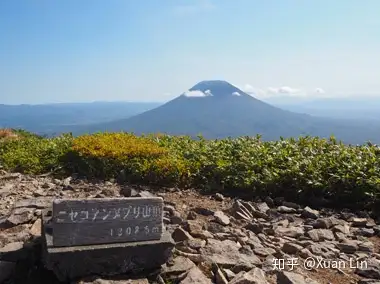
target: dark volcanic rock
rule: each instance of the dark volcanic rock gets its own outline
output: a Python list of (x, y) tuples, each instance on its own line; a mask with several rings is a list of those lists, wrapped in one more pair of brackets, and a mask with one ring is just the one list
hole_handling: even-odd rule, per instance
[(44, 241), (43, 259), (46, 267), (54, 272), (58, 279), (62, 281), (66, 281), (95, 274), (100, 275), (110, 275), (128, 273), (136, 274), (151, 270), (155, 270), (168, 261), (174, 247), (174, 244), (170, 237), (170, 234), (166, 233), (159, 241), (124, 243), (93, 246), (70, 247), (56, 248), (53, 247), (49, 235), (44, 234), (46, 243)]

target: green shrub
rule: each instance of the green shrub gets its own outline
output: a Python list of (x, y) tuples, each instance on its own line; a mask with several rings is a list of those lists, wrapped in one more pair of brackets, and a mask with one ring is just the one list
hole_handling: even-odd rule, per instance
[(27, 134), (20, 136), (20, 139), (13, 139), (0, 142), (0, 164), (7, 170), (20, 172), (30, 174), (39, 174), (57, 170), (62, 167), (62, 159), (70, 149), (72, 138), (70, 135), (64, 135), (54, 138), (47, 139), (33, 135), (28, 135)]
[(206, 140), (201, 137), (194, 139), (184, 136), (150, 135), (140, 137), (126, 133), (99, 133), (92, 135), (86, 135), (75, 138), (70, 136), (48, 139), (26, 134), (22, 139), (11, 140), (0, 142), (0, 162), (7, 169), (33, 173), (42, 173), (63, 166), (67, 174), (78, 173), (83, 176), (107, 179), (120, 177), (127, 182), (172, 186), (193, 187), (210, 191), (219, 191), (236, 196), (243, 195), (252, 198), (256, 196), (282, 196), (293, 201), (307, 203), (313, 200), (327, 200), (336, 206), (352, 208), (362, 208), (380, 203), (380, 148), (371, 144), (358, 146), (351, 146), (338, 143), (334, 138), (322, 139), (311, 137), (301, 137), (297, 139), (281, 139), (277, 141), (264, 142), (258, 137), (242, 137), (234, 139)]

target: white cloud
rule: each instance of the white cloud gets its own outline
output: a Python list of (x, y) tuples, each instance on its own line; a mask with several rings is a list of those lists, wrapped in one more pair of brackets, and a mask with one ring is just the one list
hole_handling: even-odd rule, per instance
[(277, 94), (278, 92), (278, 88), (270, 87), (267, 89), (267, 93), (270, 94)]
[(268, 92), (274, 94), (286, 94), (290, 95), (295, 94), (300, 92), (300, 90), (298, 89), (286, 86), (282, 86), (284, 87), (275, 88), (277, 87), (270, 87), (268, 88)]
[(249, 84), (245, 84), (241, 89), (239, 86), (239, 90), (240, 89), (246, 93), (253, 96), (257, 95), (258, 96), (265, 96), (265, 91), (259, 88), (256, 88)]
[(253, 93), (255, 89), (254, 88), (254, 87), (249, 84), (245, 84), (243, 88), (243, 92), (244, 91), (247, 93)]
[(240, 96), (242, 95), (238, 92), (233, 92), (232, 95), (235, 96)]
[(315, 88), (313, 92), (319, 94), (325, 94), (325, 90), (321, 88)]
[(203, 92), (199, 90), (195, 90), (191, 91), (190, 90), (186, 91), (183, 95), (187, 97), (203, 97), (212, 96), (211, 91), (209, 90), (205, 90), (207, 91)]

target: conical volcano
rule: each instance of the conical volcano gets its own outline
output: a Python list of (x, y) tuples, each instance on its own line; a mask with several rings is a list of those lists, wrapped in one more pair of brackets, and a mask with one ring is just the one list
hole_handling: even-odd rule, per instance
[[(232, 84), (221, 80), (212, 80), (208, 81), (201, 81), (174, 99), (156, 108), (129, 118), (91, 126), (87, 128), (85, 132), (105, 131), (125, 131), (137, 134), (160, 133), (175, 135), (187, 135), (195, 137), (200, 134), (206, 138), (219, 138), (243, 136), (253, 136), (260, 134), (264, 140), (276, 140), (281, 137), (297, 137), (301, 135), (308, 135), (326, 137), (333, 135), (345, 142), (352, 143), (361, 143), (367, 139), (376, 140), (376, 136), (372, 135), (373, 129), (363, 128), (363, 125), (352, 125), (352, 122), (346, 122), (329, 119), (312, 117), (309, 115), (296, 113), (280, 109), (253, 97)], [(353, 131), (358, 133), (353, 137)]]

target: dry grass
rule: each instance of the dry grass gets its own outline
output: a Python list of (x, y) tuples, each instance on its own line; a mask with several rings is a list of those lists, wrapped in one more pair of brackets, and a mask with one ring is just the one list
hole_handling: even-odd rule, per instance
[(0, 141), (5, 140), (14, 140), (19, 139), (19, 136), (10, 129), (2, 128), (4, 129), (0, 129)]

